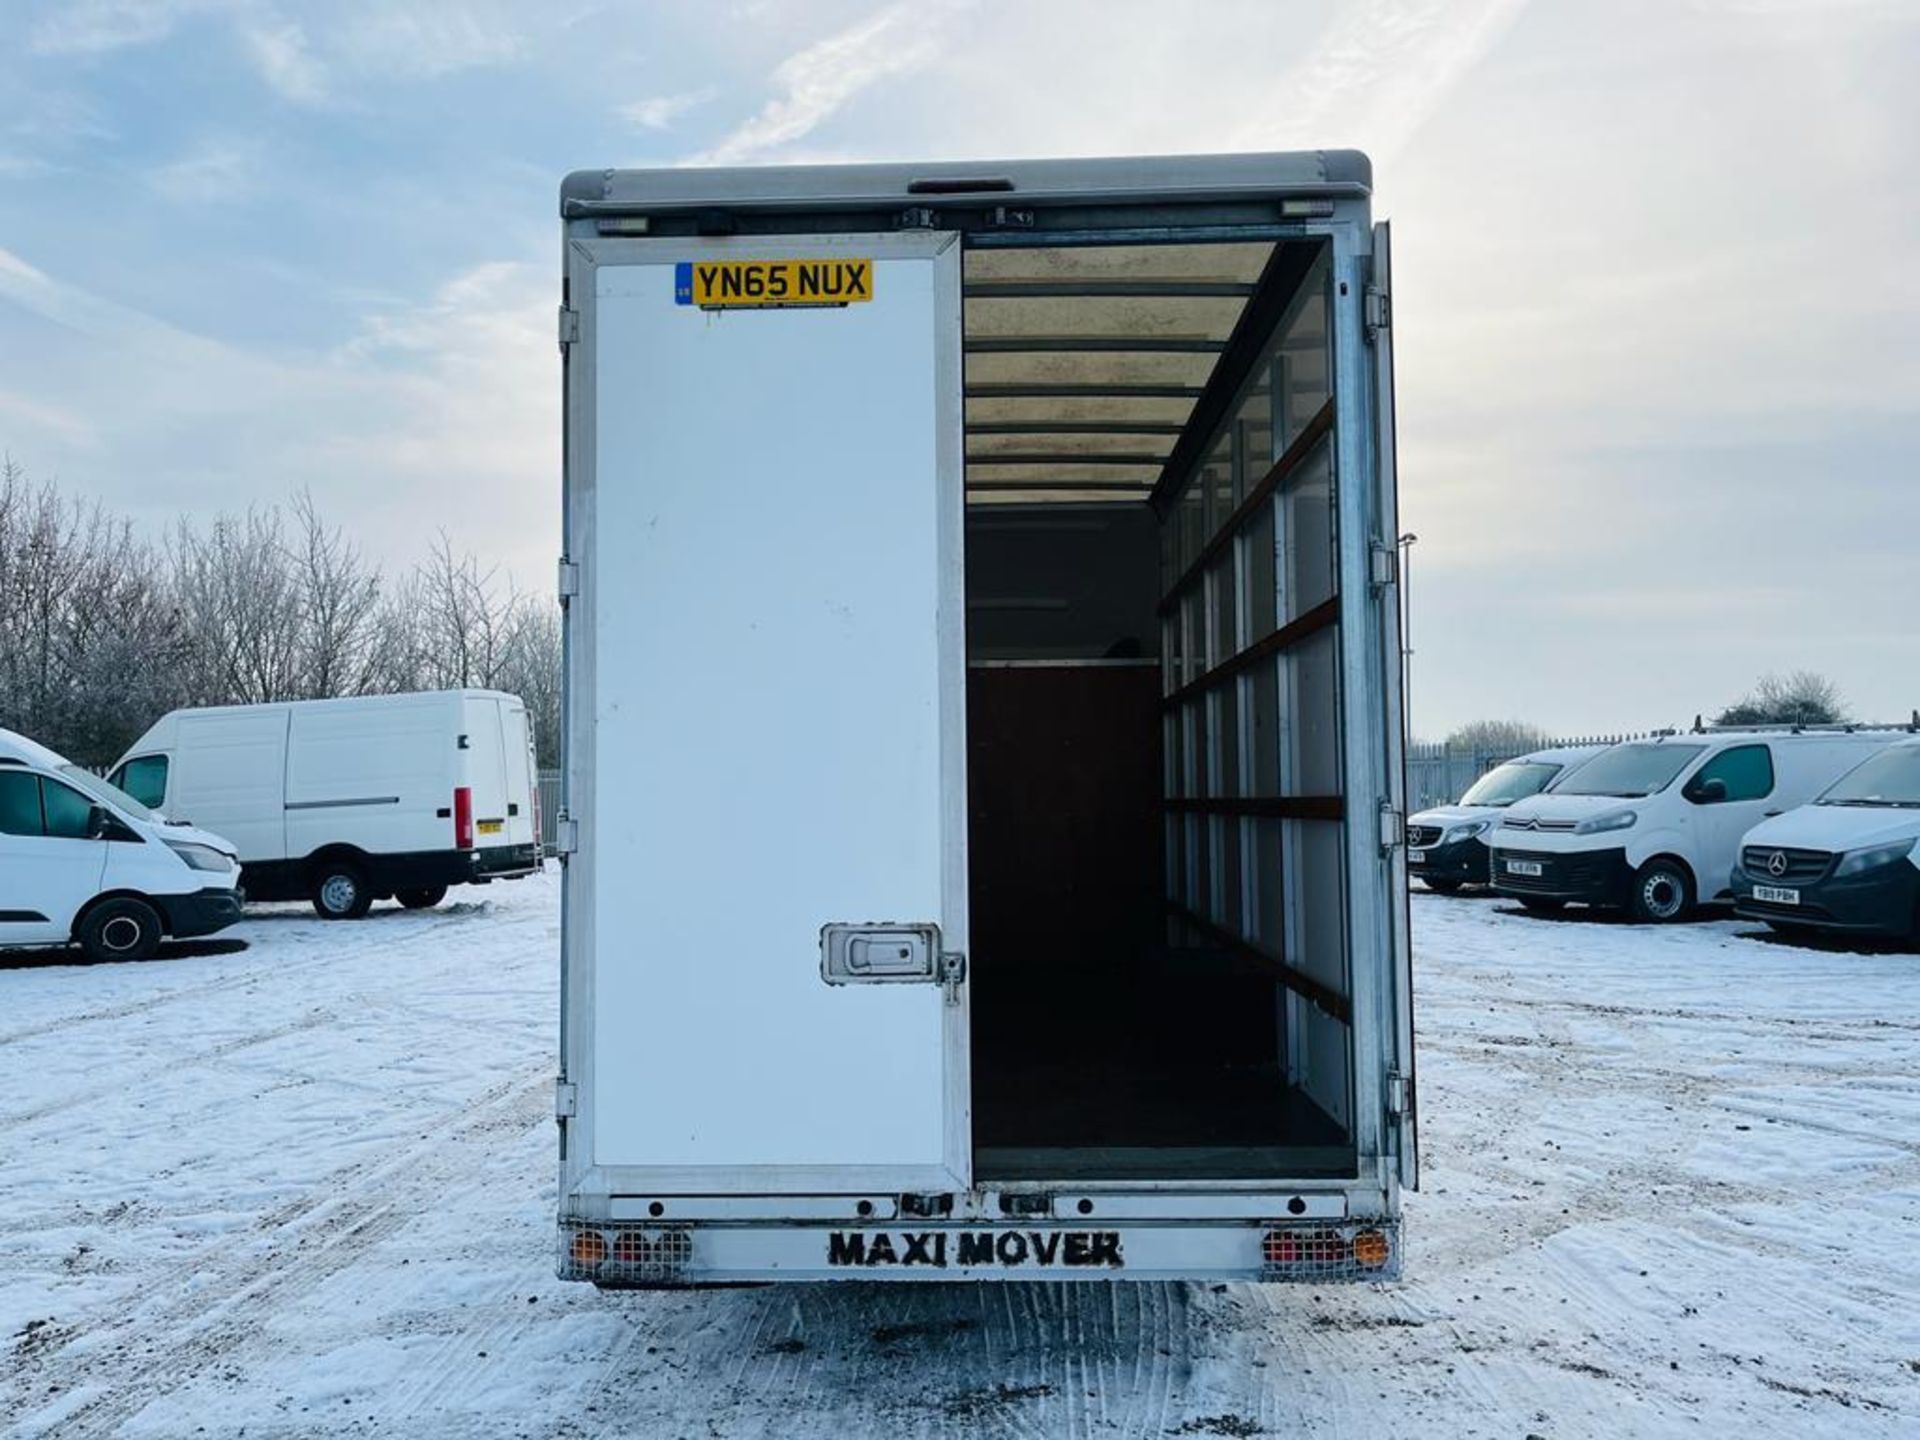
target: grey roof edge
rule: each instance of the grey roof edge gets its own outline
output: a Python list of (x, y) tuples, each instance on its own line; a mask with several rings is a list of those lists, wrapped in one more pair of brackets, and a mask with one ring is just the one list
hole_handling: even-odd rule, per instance
[[(1318, 151), (999, 161), (898, 162), (792, 166), (579, 170), (567, 176), (561, 185), (560, 206), (563, 217), (718, 206), (772, 210), (856, 207), (877, 204), (1035, 203), (1253, 199), (1282, 196), (1368, 196), (1373, 189), (1370, 157), (1355, 149)], [(915, 196), (908, 191), (913, 181), (968, 179), (1009, 181), (1013, 188)]]

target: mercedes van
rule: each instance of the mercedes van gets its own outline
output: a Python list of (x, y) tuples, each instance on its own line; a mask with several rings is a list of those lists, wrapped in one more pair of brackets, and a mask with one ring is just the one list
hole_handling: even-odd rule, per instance
[(151, 957), (164, 937), (187, 938), (215, 933), (241, 918), (240, 867), (233, 846), (215, 834), (168, 822), (123, 792), (28, 738), (0, 729), (0, 947), (77, 944), (95, 961), (134, 961)]
[(537, 788), (526, 706), (517, 696), (483, 689), (179, 710), (166, 715), (133, 745), (110, 776), (122, 789), (170, 817), (212, 825), (232, 837), (245, 868), (245, 890), (253, 900), (309, 900), (323, 919), (358, 919), (379, 899), (396, 899), (407, 908), (431, 908), (443, 899), (449, 886), (523, 877), (540, 868)]
[(1427, 889), (1452, 894), (1466, 885), (1484, 885), (1490, 882), (1490, 848), (1485, 838), (1509, 806), (1550, 789), (1560, 778), (1607, 747), (1596, 745), (1541, 750), (1503, 763), (1481, 776), (1454, 804), (1436, 807), (1413, 816), (1407, 825), (1408, 873), (1422, 880)]
[(1813, 803), (1764, 822), (1746, 834), (1731, 880), (1737, 914), (1785, 931), (1810, 930), (1848, 931), (1920, 939), (1920, 737), (1884, 748), (1838, 780)]
[(1590, 760), (1546, 794), (1513, 805), (1492, 835), (1493, 886), (1533, 910), (1553, 910), (1572, 902), (1626, 909), (1635, 920), (1668, 924), (1688, 918), (1698, 900), (1726, 897), (1742, 839), (1755, 823), (1806, 803), (1846, 772), (1899, 737), (1894, 731), (1723, 730), (1715, 728), (1617, 745)]

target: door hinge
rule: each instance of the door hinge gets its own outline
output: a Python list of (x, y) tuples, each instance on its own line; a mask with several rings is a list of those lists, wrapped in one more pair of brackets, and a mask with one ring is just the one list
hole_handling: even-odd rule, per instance
[(1388, 1070), (1386, 1077), (1385, 1102), (1387, 1116), (1396, 1121), (1404, 1122), (1411, 1114), (1414, 1102), (1411, 1080), (1396, 1068)]
[(578, 1091), (575, 1084), (559, 1079), (555, 1086), (555, 1119), (560, 1120), (574, 1118), (577, 1114)]
[(558, 312), (558, 342), (563, 350), (578, 341), (580, 333), (580, 315), (578, 311), (562, 305)]
[(1370, 548), (1372, 585), (1377, 589), (1387, 588), (1397, 581), (1399, 570), (1399, 558), (1397, 548), (1375, 539)]
[(934, 229), (939, 223), (939, 214), (932, 207), (910, 207), (898, 212), (896, 219), (896, 229)]
[(954, 951), (943, 951), (940, 956), (939, 978), (943, 988), (946, 1004), (958, 1005), (960, 997), (960, 988), (967, 976), (967, 958), (964, 952)]
[(576, 563), (563, 559), (558, 562), (557, 575), (557, 593), (559, 601), (563, 606), (570, 600), (578, 595), (580, 590), (580, 566)]
[(1376, 286), (1369, 286), (1364, 290), (1363, 303), (1363, 315), (1367, 341), (1372, 344), (1380, 330), (1390, 329), (1392, 322), (1392, 306), (1390, 294)]
[(577, 852), (579, 840), (579, 828), (577, 820), (564, 813), (556, 819), (555, 836), (552, 853), (564, 858)]
[(1404, 815), (1389, 802), (1382, 802), (1380, 808), (1380, 845), (1383, 856), (1404, 845), (1405, 835)]

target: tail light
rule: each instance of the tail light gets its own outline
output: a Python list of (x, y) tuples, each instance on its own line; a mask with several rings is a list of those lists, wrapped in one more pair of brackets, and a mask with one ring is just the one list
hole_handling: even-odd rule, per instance
[(454, 792), (453, 805), (453, 817), (456, 848), (462, 850), (472, 849), (474, 843), (474, 831), (472, 805), (472, 792), (470, 787), (457, 787)]

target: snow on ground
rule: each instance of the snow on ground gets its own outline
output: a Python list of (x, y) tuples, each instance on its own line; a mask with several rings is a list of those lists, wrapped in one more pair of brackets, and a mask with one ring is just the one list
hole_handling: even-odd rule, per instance
[(1408, 1203), (1408, 1280), (1395, 1286), (1328, 1288), (1043, 1283), (800, 1287), (609, 1295), (552, 1279), (556, 885), (552, 874), (418, 914), (383, 907), (361, 925), (325, 925), (288, 906), (147, 965), (73, 966), (38, 957), (0, 962), (0, 1432), (8, 1435), (899, 1436), (940, 1435), (1915, 1436), (1920, 1420), (1920, 955), (1795, 949), (1727, 920), (1671, 930), (1528, 918), (1490, 899), (1415, 897), (1426, 1188)]

